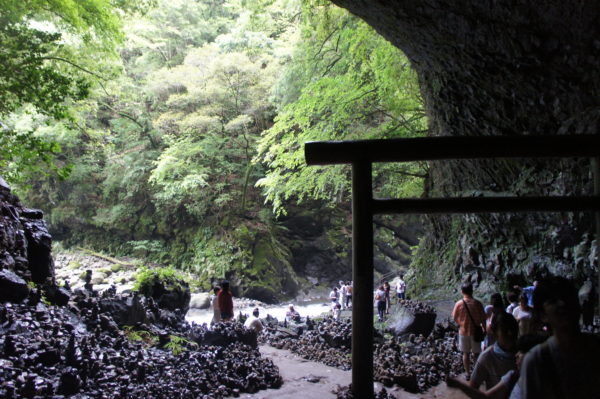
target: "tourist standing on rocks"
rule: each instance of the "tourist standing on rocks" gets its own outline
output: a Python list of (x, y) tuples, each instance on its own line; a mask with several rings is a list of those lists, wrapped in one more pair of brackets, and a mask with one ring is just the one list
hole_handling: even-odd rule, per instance
[(594, 286), (590, 278), (588, 277), (581, 287), (578, 292), (579, 301), (581, 306), (582, 312), (582, 321), (584, 327), (589, 328), (593, 326), (594, 307), (597, 296), (594, 289)]
[(567, 279), (560, 277), (553, 277), (539, 282), (533, 294), (534, 313), (538, 314), (542, 322), (548, 323), (552, 331), (552, 335), (547, 341), (531, 350), (524, 360), (519, 382), (522, 399), (543, 399), (597, 398), (600, 393), (600, 339), (594, 335), (582, 333), (579, 328), (580, 308), (576, 289)]
[(527, 297), (528, 301), (528, 305), (533, 308), (533, 293), (538, 283), (537, 279), (536, 281), (533, 281), (533, 285), (525, 287), (522, 288), (518, 286), (514, 286), (514, 288), (520, 290), (521, 294), (523, 294)]
[(519, 328), (518, 324), (514, 317), (505, 312), (503, 308), (500, 313), (496, 314), (492, 319), (491, 329), (497, 340), (495, 343), (481, 353), (474, 367), (470, 381), (470, 385), (475, 388), (479, 388), (484, 382), (487, 390), (499, 383), (502, 376), (506, 374), (507, 372), (516, 368), (515, 357), (516, 346)]
[(470, 354), (473, 353), (476, 361), (481, 349), (481, 342), (477, 342), (474, 337), (475, 329), (484, 327), (485, 317), (483, 306), (480, 302), (472, 297), (473, 292), (473, 288), (470, 283), (466, 283), (461, 286), (461, 291), (463, 295), (463, 299), (456, 302), (452, 314), (452, 318), (459, 326), (459, 347), (462, 354), (463, 364), (467, 378), (470, 379), (471, 358)]
[(341, 316), (341, 310), (342, 312), (341, 305), (338, 303), (337, 303), (333, 306), (332, 311), (332, 313), (334, 320), (340, 320)]
[(225, 280), (221, 285), (221, 290), (218, 292), (217, 297), (218, 304), (222, 321), (229, 321), (234, 317), (233, 308), (233, 302), (232, 295), (230, 291), (230, 287), (229, 282)]
[(386, 306), (385, 293), (383, 285), (380, 285), (376, 291), (375, 290), (374, 298), (378, 313), (378, 320), (379, 322), (383, 322), (385, 318), (385, 308)]
[(352, 302), (353, 288), (352, 281), (347, 281), (346, 284), (346, 308), (350, 308), (352, 306)]
[(329, 296), (330, 302), (331, 300), (332, 307), (335, 306), (336, 303), (339, 303), (339, 295), (337, 287), (334, 287), (332, 291), (330, 292)]
[(339, 282), (340, 286), (341, 300), (340, 302), (343, 310), (346, 306), (347, 291), (347, 287), (344, 281), (341, 281)]
[(486, 316), (486, 337), (484, 341), (484, 349), (490, 347), (496, 342), (496, 338), (492, 328), (493, 319), (500, 313), (505, 313), (505, 309), (504, 304), (502, 297), (500, 293), (493, 293), (490, 298), (490, 304), (485, 307), (484, 309)]
[(255, 330), (257, 334), (261, 332), (264, 328), (262, 322), (259, 317), (259, 310), (260, 309), (256, 308), (253, 311), (252, 316), (248, 317), (244, 323), (244, 327)]
[(519, 335), (525, 335), (534, 333), (533, 313), (533, 309), (529, 307), (527, 298), (523, 293), (519, 299), (519, 306), (513, 310), (513, 315), (517, 321), (519, 325)]
[(211, 321), (211, 325), (217, 323), (221, 321), (221, 313), (218, 302), (218, 294), (221, 288), (219, 286), (215, 286), (213, 289), (213, 295), (211, 295), (211, 306), (213, 310), (213, 317)]
[(396, 285), (396, 289), (397, 299), (400, 300), (404, 300), (405, 298), (406, 284), (404, 280), (403, 281), (404, 275), (401, 274), (398, 281)]
[(385, 314), (388, 315), (389, 315), (390, 303), (390, 295), (391, 287), (389, 283), (390, 282), (385, 281), (383, 285), (383, 287), (385, 295)]

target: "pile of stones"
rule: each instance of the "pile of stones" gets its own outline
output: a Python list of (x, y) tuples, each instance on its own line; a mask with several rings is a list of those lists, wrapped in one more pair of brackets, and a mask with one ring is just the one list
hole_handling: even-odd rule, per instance
[[(397, 385), (410, 392), (419, 393), (426, 391), (429, 387), (437, 385), (448, 375), (458, 375), (462, 370), (461, 358), (456, 348), (457, 327), (453, 322), (447, 320), (436, 324), (430, 334), (426, 337), (416, 334), (396, 336), (387, 335), (383, 336), (376, 330), (374, 340), (374, 379), (389, 387)], [(330, 366), (346, 370), (351, 369), (351, 321), (346, 319), (339, 321), (327, 316), (322, 320), (314, 323), (311, 329), (307, 329), (299, 333), (294, 333), (280, 324), (271, 324), (265, 333), (261, 334), (260, 341), (280, 349), (287, 349), (309, 360), (320, 362)], [(429, 305), (415, 301), (402, 301), (415, 313), (436, 313)], [(339, 397), (350, 398), (345, 390)]]
[(435, 314), (436, 312), (435, 308), (425, 303), (420, 301), (412, 300), (404, 299), (406, 300), (399, 300), (398, 304), (402, 307), (409, 309), (413, 314)]
[[(34, 289), (28, 299), (22, 303), (0, 303), (0, 398), (172, 398), (194, 398), (213, 399), (240, 395), (241, 391), (252, 393), (263, 389), (280, 387), (282, 383), (278, 368), (269, 360), (262, 358), (256, 347), (256, 335), (252, 335), (238, 323), (221, 323), (209, 332), (206, 326), (187, 326), (182, 317), (152, 308), (152, 302), (131, 297), (105, 295), (101, 297), (88, 292), (74, 294), (68, 306), (46, 305)], [(127, 320), (127, 314), (134, 319)]]
[(448, 375), (458, 375), (462, 370), (461, 358), (455, 347), (456, 329), (449, 324), (438, 324), (431, 335), (425, 338), (421, 335), (410, 335), (407, 339), (399, 337), (393, 337), (380, 344), (375, 346), (374, 363), (374, 379), (389, 387), (393, 385), (398, 385), (410, 392), (418, 393), (438, 384)]
[(297, 354), (306, 359), (323, 363), (329, 366), (347, 370), (351, 368), (350, 352), (351, 348), (351, 322), (347, 320), (335, 320), (329, 316), (316, 323), (309, 322), (309, 327), (298, 332), (285, 327), (281, 324), (270, 324), (260, 337), (260, 342), (264, 343), (279, 349), (285, 349)]

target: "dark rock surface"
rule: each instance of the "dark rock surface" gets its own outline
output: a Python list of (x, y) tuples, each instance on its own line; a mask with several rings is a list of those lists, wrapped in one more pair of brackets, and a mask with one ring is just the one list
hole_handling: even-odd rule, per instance
[(132, 321), (123, 315), (132, 313), (133, 298), (112, 297), (110, 291), (101, 298), (95, 293), (80, 291), (74, 294), (68, 307), (46, 306), (32, 295), (26, 304), (0, 303), (0, 398), (54, 398), (58, 397), (91, 398), (220, 398), (238, 395), (242, 392), (252, 393), (262, 389), (277, 388), (281, 385), (281, 377), (272, 362), (261, 357), (256, 347), (256, 334), (253, 347), (244, 343), (253, 339), (239, 323), (221, 323), (209, 332), (205, 326), (188, 325), (180, 318), (167, 317), (150, 299), (138, 302), (138, 312), (156, 319), (154, 324), (143, 324), (149, 320), (145, 319), (130, 326), (119, 324)]
[(184, 314), (189, 310), (189, 305), (191, 297), (190, 289), (187, 282), (173, 278), (168, 280), (162, 279), (157, 275), (154, 276), (140, 285), (139, 292), (149, 298), (152, 298), (156, 303), (158, 307), (171, 311), (178, 311)]
[[(282, 243), (291, 250), (291, 264), (295, 272), (300, 276), (310, 280), (314, 284), (330, 287), (338, 284), (339, 280), (351, 280), (351, 252), (347, 251), (351, 244), (351, 212), (347, 205), (332, 209), (316, 202), (311, 202), (310, 211), (297, 207), (290, 206), (289, 215), (281, 218), (281, 224), (287, 228), (282, 234)], [(403, 272), (408, 266), (410, 262), (411, 247), (417, 244), (421, 229), (421, 224), (418, 218), (408, 216), (402, 219), (377, 216), (374, 222), (374, 265), (377, 276), (395, 272)]]
[(0, 176), (0, 269), (8, 269), (26, 281), (31, 281), (42, 284), (53, 281), (54, 273), (54, 266), (51, 254), (51, 238), (48, 232), (47, 227), (43, 219), (43, 213), (39, 210), (25, 208), (20, 202), (18, 197), (14, 195), (6, 182)]
[(20, 302), (27, 298), (29, 291), (26, 281), (21, 278), (9, 270), (0, 270), (0, 302)]
[(408, 300), (400, 300), (399, 305), (392, 308), (393, 311), (387, 321), (387, 330), (391, 332), (395, 335), (406, 335), (410, 334), (421, 335), (428, 337), (434, 329), (436, 317), (436, 313), (433, 307), (427, 305), (421, 302)]

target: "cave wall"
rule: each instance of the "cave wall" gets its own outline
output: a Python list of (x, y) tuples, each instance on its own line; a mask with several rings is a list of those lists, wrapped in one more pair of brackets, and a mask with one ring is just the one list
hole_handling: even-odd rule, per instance
[[(580, 1), (488, 0), (449, 0), (399, 1), (385, 0), (331, 0), (362, 18), (407, 55), (418, 74), (430, 124), (430, 134), (436, 136), (464, 136), (598, 134), (600, 123), (600, 23), (600, 2), (589, 0)], [(428, 217), (426, 231), (415, 265), (415, 286), (442, 285), (465, 277), (478, 282), (481, 290), (486, 292), (500, 288), (508, 281), (524, 283), (547, 273), (562, 274), (579, 281), (595, 272), (591, 214), (496, 214), (483, 216), (473, 215)], [(592, 189), (589, 160), (513, 160), (432, 162), (429, 191), (431, 196), (486, 195), (560, 195), (589, 194)]]

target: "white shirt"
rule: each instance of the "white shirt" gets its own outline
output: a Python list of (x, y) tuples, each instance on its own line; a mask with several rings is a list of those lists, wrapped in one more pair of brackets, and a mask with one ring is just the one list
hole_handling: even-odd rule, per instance
[(512, 313), (515, 319), (518, 321), (523, 318), (530, 318), (533, 316), (532, 315), (531, 311), (527, 311), (523, 310), (519, 305), (518, 307), (514, 308)]
[(332, 290), (329, 295), (329, 299), (332, 301), (337, 301), (339, 297), (337, 291)]
[(400, 279), (397, 283), (396, 288), (396, 292), (399, 293), (404, 293), (405, 291), (406, 284), (405, 284), (404, 280)]
[(263, 330), (264, 327), (260, 319), (253, 315), (251, 315), (244, 323), (244, 327), (248, 328), (249, 329), (254, 329), (257, 333)]

